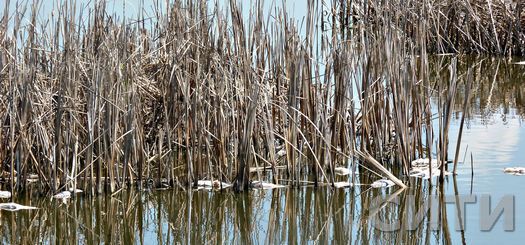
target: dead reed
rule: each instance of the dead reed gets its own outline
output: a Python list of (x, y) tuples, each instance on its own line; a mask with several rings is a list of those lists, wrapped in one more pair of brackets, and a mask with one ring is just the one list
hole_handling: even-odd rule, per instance
[[(437, 152), (440, 159), (446, 159), (448, 129), (458, 82), (455, 62), (450, 65), (450, 84), (441, 84), (431, 78), (427, 50), (437, 52), (448, 51), (454, 41), (442, 37), (435, 42), (433, 35), (439, 32), (441, 15), (432, 18), (433, 10), (409, 1), (415, 7), (399, 16), (388, 10), (398, 6), (395, 0), (389, 3), (334, 1), (328, 6), (318, 1), (308, 1), (308, 12), (303, 24), (291, 17), (282, 6), (272, 3), (269, 11), (259, 2), (246, 10), (235, 0), (227, 1), (226, 6), (207, 1), (175, 1), (166, 9), (157, 8), (152, 18), (140, 13), (136, 20), (118, 18), (107, 11), (105, 0), (80, 11), (75, 0), (65, 1), (49, 19), (42, 20), (37, 17), (39, 2), (34, 1), (27, 12), (17, 7), (14, 13), (9, 12), (10, 1), (6, 1), (0, 28), (1, 51), (0, 56), (0, 120), (0, 161), (4, 179), (9, 181), (12, 190), (21, 190), (34, 181), (44, 190), (55, 192), (63, 188), (80, 187), (95, 193), (104, 191), (115, 192), (130, 185), (142, 187), (146, 184), (188, 187), (203, 178), (235, 183), (236, 190), (248, 189), (253, 168), (271, 170), (258, 173), (257, 178), (286, 178), (291, 185), (298, 185), (310, 177), (316, 183), (334, 181), (334, 167), (341, 166), (371, 170), (392, 179), (403, 187), (402, 175), (408, 174), (411, 160)], [(429, 11), (429, 18), (417, 23), (411, 14), (422, 15)], [(437, 116), (439, 123), (437, 141), (432, 124)], [(498, 47), (505, 49), (509, 43), (501, 40)], [(485, 40), (475, 47), (481, 48), (489, 41)], [(436, 96), (440, 99), (438, 104), (431, 100)], [(249, 10), (248, 20), (242, 16)]]
[[(525, 24), (525, 2), (517, 0), (471, 0), (449, 1), (412, 0), (404, 1), (395, 0), (391, 1), (374, 1), (359, 0), (351, 1), (354, 6), (352, 15), (348, 14), (346, 18), (353, 16), (362, 23), (376, 25), (380, 28), (388, 24), (402, 32), (411, 42), (416, 42), (421, 38), (425, 38), (427, 51), (437, 53), (460, 53), (512, 55), (525, 55), (525, 32), (523, 28)], [(377, 15), (388, 15), (388, 20), (378, 19)], [(419, 32), (423, 27), (424, 33)]]

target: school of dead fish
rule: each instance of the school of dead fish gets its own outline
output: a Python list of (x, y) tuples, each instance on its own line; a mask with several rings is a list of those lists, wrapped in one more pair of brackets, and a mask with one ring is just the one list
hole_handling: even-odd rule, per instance
[[(438, 162), (435, 158), (431, 161), (427, 158), (422, 158), (411, 161), (411, 170), (409, 176), (425, 179), (438, 176), (441, 174)], [(197, 183), (197, 190), (205, 189), (206, 190), (221, 189), (232, 188), (232, 184), (215, 180), (199, 180)], [(11, 202), (7, 203), (0, 203), (0, 209), (11, 211), (26, 210), (37, 209), (37, 207), (27, 206)], [(260, 181), (252, 181), (249, 186), (254, 189), (263, 189), (265, 190), (279, 188), (284, 188), (287, 186)], [(72, 188), (68, 190), (60, 192), (52, 196), (53, 199), (59, 199), (64, 201), (70, 198), (73, 193), (81, 193), (82, 190)], [(388, 179), (379, 179), (368, 185), (373, 188), (388, 188), (394, 186), (394, 182)], [(515, 175), (525, 175), (525, 167), (509, 167), (504, 169), (504, 173)], [(350, 169), (343, 167), (336, 167), (333, 172), (337, 175), (346, 176), (352, 173)], [(334, 182), (333, 185), (336, 188), (345, 188), (352, 187), (353, 183), (346, 181), (339, 182)], [(0, 191), (0, 199), (11, 198), (12, 194), (8, 191)], [(446, 171), (444, 175), (450, 175), (450, 172)]]

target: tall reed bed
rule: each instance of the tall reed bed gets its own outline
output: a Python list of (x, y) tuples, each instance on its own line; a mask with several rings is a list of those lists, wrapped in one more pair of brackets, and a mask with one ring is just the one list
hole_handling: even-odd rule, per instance
[[(284, 179), (294, 187), (309, 179), (315, 183), (334, 182), (334, 170), (338, 165), (373, 172), (392, 179), (400, 186), (405, 185), (400, 178), (408, 173), (412, 159), (438, 152), (438, 159), (446, 159), (448, 130), (457, 85), (456, 63), (450, 64), (450, 82), (443, 84), (431, 78), (427, 50), (434, 50), (435, 43), (430, 42), (431, 17), (419, 23), (406, 21), (414, 12), (410, 9), (401, 13), (390, 11), (396, 4), (371, 5), (351, 1), (307, 2), (307, 14), (300, 23), (276, 2), (268, 6), (258, 2), (247, 8), (240, 1), (230, 0), (223, 5), (210, 1), (175, 1), (166, 9), (157, 8), (151, 18), (141, 13), (136, 19), (123, 19), (108, 13), (106, 1), (99, 1), (89, 8), (78, 8), (76, 1), (70, 0), (58, 7), (49, 19), (37, 18), (39, 1), (32, 2), (30, 12), (18, 7), (9, 13), (10, 1), (6, 1), (1, 25), (0, 84), (0, 158), (3, 177), (13, 190), (23, 190), (28, 183), (36, 182), (43, 192), (80, 187), (97, 194), (104, 190), (115, 192), (128, 186), (192, 186), (201, 178), (233, 182), (237, 190), (247, 189), (251, 179), (268, 177), (275, 182)], [(438, 132), (434, 132), (435, 117), (439, 119)], [(441, 98), (434, 104), (430, 98)]]
[(353, 2), (356, 6), (354, 16), (359, 16), (366, 23), (378, 24), (382, 26), (388, 22), (378, 21), (374, 16), (378, 13), (389, 11), (389, 20), (410, 39), (415, 41), (422, 36), (417, 30), (424, 26), (425, 33), (424, 37), (427, 42), (427, 50), (438, 53), (475, 53), (519, 55), (525, 55), (525, 32), (523, 28), (525, 24), (525, 4), (518, 0), (471, 0), (449, 1), (412, 0), (404, 1), (370, 1), (358, 0)]

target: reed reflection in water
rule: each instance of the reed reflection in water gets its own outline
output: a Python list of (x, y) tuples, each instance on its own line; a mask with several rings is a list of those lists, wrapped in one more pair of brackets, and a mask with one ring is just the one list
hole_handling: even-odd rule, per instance
[[(430, 187), (423, 183), (413, 183), (420, 188), (403, 189), (372, 189), (365, 185), (346, 190), (338, 189), (307, 187), (252, 191), (242, 193), (211, 191), (154, 190), (146, 192), (123, 191), (113, 196), (85, 197), (80, 196), (65, 204), (55, 200), (41, 199), (35, 197), (20, 200), (23, 204), (38, 206), (39, 210), (13, 212), (1, 211), (1, 244), (55, 244), (59, 243), (74, 244), (210, 244), (303, 244), (315, 242), (323, 244), (334, 243), (340, 244), (357, 243), (367, 244), (372, 243), (451, 243), (450, 233), (454, 231), (454, 220), (448, 221), (457, 211), (447, 214), (447, 208), (454, 208), (454, 205), (445, 205), (443, 198), (429, 199), (429, 193), (441, 192), (440, 187)], [(386, 222), (397, 221), (403, 225), (410, 221), (406, 213), (420, 210), (407, 210), (413, 206), (408, 205), (411, 200), (415, 201), (414, 208), (423, 207), (425, 203), (432, 206), (421, 223), (415, 225), (414, 230), (400, 229), (392, 232), (379, 230), (374, 223), (375, 218)], [(431, 221), (433, 215), (439, 215), (439, 222), (434, 228)], [(378, 200), (389, 200), (378, 207), (373, 204)]]

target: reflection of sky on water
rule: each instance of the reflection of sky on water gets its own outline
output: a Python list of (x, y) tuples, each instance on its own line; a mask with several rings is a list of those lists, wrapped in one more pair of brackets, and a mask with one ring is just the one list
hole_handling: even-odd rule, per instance
[[(501, 117), (501, 114), (494, 114), (484, 119), (491, 122), (487, 124), (480, 123), (482, 119), (478, 118), (474, 118), (464, 129), (462, 142), (463, 154), (467, 145), (469, 151), (474, 153), (475, 155), (480, 154), (484, 156), (482, 161), (492, 161), (496, 164), (503, 166), (511, 164), (514, 159), (517, 152), (520, 141), (521, 119), (517, 118), (509, 118), (508, 115), (505, 123)], [(456, 141), (454, 137), (458, 134), (459, 121), (454, 121), (452, 127), (451, 136), (451, 147), (455, 145)], [(490, 173), (493, 169), (479, 169), (480, 173)]]
[[(459, 160), (463, 161), (466, 149), (467, 155), (463, 164), (459, 164), (457, 177), (459, 193), (465, 195), (470, 193), (471, 189), (473, 194), (477, 196), (478, 203), (468, 205), (466, 219), (467, 229), (466, 236), (467, 244), (493, 244), (504, 241), (508, 244), (521, 244), (521, 240), (525, 238), (525, 192), (523, 188), (525, 181), (525, 176), (514, 176), (503, 173), (504, 167), (525, 166), (525, 129), (522, 125), (522, 117), (516, 114), (516, 109), (511, 108), (505, 115), (502, 108), (493, 110), (494, 114), (475, 116), (464, 129)], [(479, 232), (480, 212), (480, 206), (479, 202), (481, 194), (490, 194), (492, 199), (492, 209), (496, 206), (504, 195), (515, 195), (515, 216), (516, 232), (503, 232), (503, 218), (501, 217), (491, 232)], [(455, 136), (459, 127), (459, 120), (454, 120), (451, 126), (451, 141), (449, 153), (454, 153), (456, 144)], [(474, 159), (473, 163), (474, 178), (471, 179), (470, 153)], [(449, 184), (447, 193), (453, 193), (453, 185)], [(460, 237), (457, 231), (455, 239)]]

